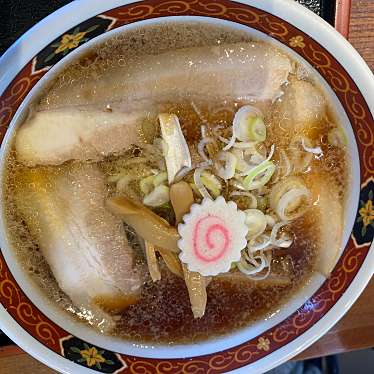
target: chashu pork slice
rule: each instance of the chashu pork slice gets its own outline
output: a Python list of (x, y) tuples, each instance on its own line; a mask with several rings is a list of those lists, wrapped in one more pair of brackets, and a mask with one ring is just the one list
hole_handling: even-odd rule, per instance
[(307, 214), (307, 219), (310, 221), (311, 227), (317, 227), (317, 231), (315, 239), (318, 250), (316, 269), (323, 275), (327, 277), (333, 269), (341, 253), (342, 239), (343, 231), (344, 213), (343, 204), (338, 191), (338, 186), (336, 186), (336, 182), (325, 173), (321, 172), (311, 174), (306, 177), (307, 184), (312, 193), (314, 204)]
[[(315, 240), (318, 251), (316, 267), (321, 274), (328, 276), (335, 265), (341, 251), (341, 247), (343, 230), (344, 210), (342, 199), (339, 195), (339, 190), (334, 179), (324, 172), (319, 170), (313, 173), (304, 175), (307, 187), (311, 189), (314, 203), (311, 208), (306, 214), (306, 218), (309, 222), (309, 227), (316, 227)], [(279, 126), (275, 125), (270, 129), (276, 140), (286, 146), (293, 137), (301, 135), (316, 139), (323, 126), (327, 126), (326, 119), (327, 103), (321, 91), (308, 81), (298, 80), (291, 78), (283, 97), (274, 105), (273, 114), (279, 122)]]
[(105, 156), (117, 153), (127, 149), (132, 144), (139, 144), (141, 123), (145, 116), (144, 112), (133, 112), (129, 113), (92, 110), (66, 109), (36, 112), (20, 127), (16, 134), (15, 145), (18, 160), (27, 166), (44, 165), (58, 165), (70, 160), (78, 160), (82, 161), (91, 160), (95, 161), (100, 160)]
[(292, 136), (297, 135), (302, 135), (313, 138), (318, 134), (325, 121), (326, 117), (327, 103), (321, 91), (311, 83), (307, 81), (299, 80), (292, 78), (284, 91), (284, 95), (275, 103), (273, 110), (273, 116), (275, 120), (275, 125), (272, 131), (276, 131), (279, 137), (287, 133)]
[(281, 94), (280, 86), (287, 81), (289, 74), (292, 70), (292, 63), (288, 56), (269, 44), (260, 42), (242, 42), (232, 44), (186, 48), (169, 51), (156, 55), (146, 55), (122, 67), (117, 67), (104, 72), (99, 79), (88, 78), (74, 82), (70, 85), (58, 86), (52, 89), (44, 100), (43, 109), (48, 109), (78, 105), (98, 104), (105, 105), (112, 102), (126, 101), (131, 103), (138, 100), (150, 99), (155, 100), (177, 100), (183, 97), (192, 97), (215, 100), (219, 98), (260, 102), (273, 100)]
[[(292, 67), (291, 61), (287, 56), (268, 44), (254, 42), (252, 43), (240, 43), (218, 46), (189, 48), (171, 51), (158, 55), (145, 56), (140, 60), (129, 67), (119, 67), (104, 74), (98, 79), (82, 80), (71, 85), (52, 89), (45, 100), (39, 109), (44, 109), (33, 114), (18, 130), (15, 141), (18, 160), (27, 166), (44, 165), (58, 165), (70, 160), (99, 160), (108, 155), (121, 152), (132, 144), (139, 144), (139, 130), (148, 110), (153, 110), (161, 102), (169, 101), (178, 102), (194, 97), (204, 101), (208, 100), (229, 98), (237, 100), (252, 101), (263, 107), (265, 103), (271, 103), (280, 93), (282, 84), (286, 82)], [(116, 109), (110, 112), (104, 110), (107, 104)]]
[(140, 276), (133, 270), (132, 250), (127, 241), (123, 225), (120, 221), (104, 208), (104, 202), (107, 192), (103, 175), (94, 165), (79, 166), (79, 165), (60, 174), (46, 168), (23, 171), (20, 175), (16, 195), (16, 203), (30, 231), (39, 243), (40, 249), (48, 264), (59, 286), (70, 298), (75, 306), (79, 308), (85, 315), (92, 313), (90, 321), (103, 325), (110, 320), (109, 315), (120, 311), (136, 301), (140, 292), (141, 282)]

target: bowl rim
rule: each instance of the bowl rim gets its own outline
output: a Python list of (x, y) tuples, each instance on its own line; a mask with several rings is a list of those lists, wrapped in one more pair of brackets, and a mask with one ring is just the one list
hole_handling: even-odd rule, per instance
[[(105, 4), (98, 1), (82, 0), (84, 1), (71, 3), (52, 14), (35, 26), (15, 43), (3, 56), (0, 60), (0, 66), (11, 66), (0, 78), (0, 93), (7, 86), (16, 74), (35, 54), (35, 48), (43, 47), (67, 30), (88, 18), (95, 15), (112, 8), (134, 2), (114, 0)], [(324, 29), (331, 40), (322, 42), (319, 37), (313, 37), (326, 48), (324, 44), (335, 43), (339, 55), (338, 59), (363, 91), (368, 92), (365, 96), (374, 93), (374, 86), (370, 70), (355, 50), (340, 36), (335, 32), (333, 28), (304, 8), (288, 0), (288, 9), (278, 1), (272, 0), (265, 4), (259, 0), (241, 2), (265, 10), (273, 4), (272, 13), (298, 27), (299, 22), (302, 27), (302, 21), (306, 19), (311, 22), (310, 28)], [(346, 292), (321, 320), (314, 325), (320, 330), (313, 336), (307, 334), (312, 331), (309, 330), (290, 343), (251, 365), (251, 369), (257, 371), (256, 366), (261, 370), (265, 368), (269, 369), (297, 353), (317, 339), (337, 322), (358, 296), (370, 279), (374, 263), (374, 254), (371, 248), (359, 273), (349, 287), (350, 292)], [(45, 357), (49, 357), (51, 352), (45, 356), (46, 352), (42, 352), (38, 349), (33, 353), (34, 343), (32, 349), (28, 344), (26, 350), (48, 365), (52, 365), (51, 361)], [(48, 36), (49, 42), (44, 38), (38, 39), (37, 47), (31, 42), (37, 34), (49, 26), (54, 30)], [(17, 340), (22, 335), (17, 328), (7, 329), (5, 326), (4, 331)], [(2, 322), (9, 314), (1, 307)], [(62, 371), (64, 367), (71, 366), (66, 363), (55, 368)], [(56, 27), (55, 21), (58, 17), (64, 21)], [(290, 350), (291, 343), (294, 343), (296, 351)], [(369, 106), (373, 114), (373, 103), (368, 102)], [(77, 17), (77, 22), (68, 26)], [(276, 359), (274, 355), (279, 353), (280, 358)], [(302, 338), (304, 344), (297, 343)], [(293, 22), (286, 19), (294, 17)], [(63, 357), (61, 363), (68, 361)], [(313, 38), (312, 32), (307, 33)], [(351, 64), (357, 65), (352, 69)], [(9, 320), (9, 327), (13, 324)], [(22, 342), (27, 340), (23, 336)], [(351, 291), (354, 285), (355, 291)], [(74, 365), (74, 371), (78, 366)], [(74, 17), (69, 16), (74, 13)], [(286, 351), (290, 351), (286, 356)]]

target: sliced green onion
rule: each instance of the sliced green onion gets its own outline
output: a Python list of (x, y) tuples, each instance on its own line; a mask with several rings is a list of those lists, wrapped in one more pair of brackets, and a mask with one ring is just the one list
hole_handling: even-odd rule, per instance
[(233, 135), (238, 139), (243, 142), (247, 142), (257, 140), (261, 141), (265, 140), (266, 136), (266, 128), (263, 122), (262, 118), (262, 114), (260, 110), (250, 105), (247, 105), (240, 108), (236, 113), (234, 117), (233, 124)]
[(153, 183), (154, 187), (156, 187), (162, 184), (168, 180), (168, 176), (167, 172), (161, 172), (154, 176)]
[[(250, 278), (256, 280), (260, 280), (264, 279), (269, 276), (270, 272), (272, 255), (270, 251), (266, 253), (262, 252), (256, 255), (249, 255), (244, 249), (240, 260), (237, 264), (238, 269), (245, 274)], [(266, 268), (267, 270), (265, 274), (257, 275), (263, 272)]]
[(155, 176), (153, 175), (151, 175), (140, 180), (139, 185), (140, 189), (143, 193), (144, 195), (148, 195), (154, 188), (154, 182)]
[(232, 135), (229, 141), (225, 147), (224, 146), (223, 151), (226, 151), (230, 149), (234, 146), (236, 138), (234, 133), (233, 135), (232, 133)]
[(257, 200), (255, 196), (250, 192), (246, 191), (233, 191), (230, 195), (230, 197), (246, 197), (250, 199), (250, 203), (248, 207), (248, 208), (252, 209), (256, 209), (257, 207)]
[(245, 260), (241, 258), (241, 260), (237, 263), (237, 267), (243, 274), (248, 275), (253, 275), (259, 273), (265, 269), (267, 264), (265, 261), (261, 261), (260, 263), (252, 264), (248, 264)]
[(288, 191), (280, 198), (275, 210), (280, 219), (285, 221), (289, 221), (298, 218), (304, 214), (308, 207), (311, 199), (311, 194), (309, 190), (305, 187), (301, 188), (293, 188)]
[(258, 153), (256, 153), (252, 155), (251, 154), (250, 160), (251, 164), (253, 164), (257, 165), (266, 160), (266, 157), (262, 156), (261, 154), (257, 152)]
[(232, 153), (236, 158), (236, 170), (243, 172), (249, 169), (250, 167), (244, 158), (244, 154), (243, 150), (239, 149), (233, 149), (229, 152)]
[(243, 185), (246, 190), (254, 190), (259, 188), (263, 186), (268, 183), (272, 176), (276, 168), (273, 162), (269, 161), (264, 161), (264, 162), (253, 168), (249, 173), (243, 180)]
[(284, 248), (288, 248), (292, 245), (293, 241), (293, 240), (286, 235), (281, 235), (281, 238), (277, 239), (277, 236), (279, 231), (282, 227), (287, 225), (288, 224), (287, 220), (282, 222), (277, 223), (273, 226), (270, 238), (271, 244), (277, 247)]
[(235, 142), (233, 146), (234, 148), (241, 149), (252, 149), (259, 143), (255, 141), (252, 142)]
[(257, 141), (261, 142), (265, 141), (266, 137), (266, 127), (265, 125), (262, 117), (250, 117), (248, 120), (248, 134), (249, 140)]
[(200, 178), (202, 183), (204, 184), (207, 189), (211, 192), (214, 198), (216, 198), (221, 195), (222, 186), (217, 177), (207, 172), (203, 172)]
[[(235, 174), (236, 163), (237, 161), (236, 157), (231, 153), (229, 152), (222, 151), (217, 154), (215, 166), (217, 173), (218, 176), (226, 180), (233, 178)], [(221, 166), (219, 162), (216, 161), (220, 161), (224, 162), (224, 166)]]
[(164, 185), (159, 185), (143, 199), (143, 203), (148, 206), (155, 207), (156, 207), (160, 206), (166, 203), (170, 200), (169, 191), (169, 187), (168, 187)]
[(262, 234), (257, 237), (258, 238), (250, 239), (248, 242), (247, 248), (250, 254), (251, 253), (255, 253), (258, 251), (263, 251), (272, 249), (273, 247), (271, 243), (269, 235), (265, 234)]
[(219, 135), (216, 135), (219, 140), (226, 145), (226, 146), (221, 150), (226, 151), (233, 148), (240, 149), (253, 149), (258, 143), (257, 141), (245, 142), (236, 142), (235, 139), (236, 139), (234, 135), (229, 140)]
[(276, 223), (276, 221), (274, 217), (270, 215), (265, 215), (266, 221), (268, 226), (273, 227)]
[(194, 181), (194, 183), (199, 193), (203, 198), (207, 198), (212, 200), (212, 198), (207, 189), (203, 183), (201, 178), (202, 176), (203, 171), (204, 173), (205, 168), (196, 168), (194, 172), (194, 177), (193, 175)]
[(300, 177), (291, 176), (272, 186), (270, 194), (270, 206), (273, 211), (277, 213), (278, 217), (283, 221), (291, 221), (303, 215), (311, 204), (311, 200), (312, 196), (310, 191), (309, 191)]
[(244, 211), (246, 215), (245, 222), (245, 223), (248, 227), (248, 232), (247, 237), (248, 239), (252, 239), (258, 236), (264, 232), (266, 228), (267, 224), (266, 218), (263, 212), (257, 209), (248, 209)]

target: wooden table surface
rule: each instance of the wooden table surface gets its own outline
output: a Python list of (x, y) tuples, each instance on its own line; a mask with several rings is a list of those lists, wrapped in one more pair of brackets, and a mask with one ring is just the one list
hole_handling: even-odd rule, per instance
[[(313, 345), (297, 357), (297, 359), (302, 359), (344, 352), (351, 350), (370, 347), (374, 347), (374, 277), (363, 293), (343, 319), (318, 341)], [(374, 72), (374, 0), (352, 0), (352, 4), (349, 39), (352, 44), (360, 53)], [(55, 372), (39, 362), (15, 346), (0, 348), (0, 374), (28, 373), (33, 374), (50, 374)]]

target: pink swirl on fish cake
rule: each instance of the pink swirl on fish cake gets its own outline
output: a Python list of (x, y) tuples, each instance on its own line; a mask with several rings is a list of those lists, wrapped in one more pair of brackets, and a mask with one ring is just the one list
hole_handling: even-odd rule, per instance
[(230, 245), (230, 234), (224, 221), (220, 217), (209, 215), (208, 216), (201, 218), (196, 222), (193, 233), (193, 249), (196, 257), (201, 261), (209, 263), (214, 262), (220, 259), (224, 256)]

